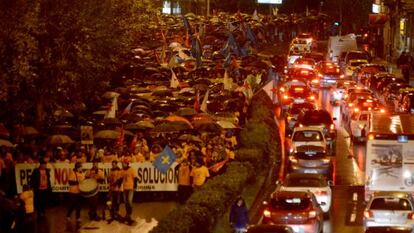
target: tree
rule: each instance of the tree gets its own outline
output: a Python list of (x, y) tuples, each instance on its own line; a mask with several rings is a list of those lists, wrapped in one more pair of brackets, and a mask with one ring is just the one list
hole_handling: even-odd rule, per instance
[[(109, 78), (114, 71), (125, 62), (132, 46), (151, 16), (155, 11), (154, 3), (148, 0), (143, 1), (125, 0), (37, 0), (33, 1), (15, 0), (6, 0), (1, 2), (0, 23), (2, 29), (0, 40), (0, 69), (1, 81), (0, 94), (4, 99), (1, 105), (7, 109), (7, 115), (23, 112), (36, 112), (36, 122), (43, 122), (48, 115), (59, 105), (69, 109), (78, 109), (107, 87)], [(11, 116), (13, 120), (18, 118)]]

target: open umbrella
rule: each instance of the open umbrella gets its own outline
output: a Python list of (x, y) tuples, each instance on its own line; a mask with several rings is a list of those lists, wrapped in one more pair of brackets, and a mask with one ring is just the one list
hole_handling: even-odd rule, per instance
[(0, 123), (0, 136), (7, 137), (11, 136), (10, 135), (10, 133), (4, 125)]
[(202, 142), (202, 140), (198, 137), (194, 135), (188, 134), (184, 134), (178, 137), (179, 140), (187, 141), (198, 142)]
[[(102, 139), (117, 139), (121, 136), (120, 135), (121, 132), (117, 130), (101, 130), (97, 132), (96, 132), (94, 136), (95, 138)], [(133, 136), (134, 134), (132, 132), (125, 130), (124, 133), (126, 135)]]
[(203, 113), (199, 113), (201, 114), (194, 115), (192, 118), (192, 123), (195, 124), (197, 122), (202, 122), (206, 121), (210, 122), (214, 122), (214, 119), (209, 114)]
[(221, 128), (226, 129), (231, 129), (238, 128), (235, 124), (229, 121), (217, 121), (217, 123)]
[(70, 144), (75, 142), (69, 137), (69, 136), (61, 134), (57, 134), (55, 135), (49, 136), (46, 140), (47, 143), (51, 145), (55, 145)]
[(35, 128), (31, 126), (25, 126), (23, 129), (23, 135), (26, 136), (38, 135), (40, 134), (38, 130)]
[(161, 123), (155, 126), (155, 127), (153, 130), (153, 132), (160, 132), (158, 133), (167, 132), (176, 132), (185, 130), (192, 129), (192, 126), (187, 124), (188, 123), (178, 121), (174, 122), (167, 122), (165, 121)]
[(107, 99), (111, 99), (115, 97), (118, 97), (120, 94), (116, 92), (110, 91), (106, 92), (105, 92), (102, 97)]
[(14, 147), (14, 146), (9, 140), (1, 139), (0, 140), (0, 146), (10, 147)]
[(59, 117), (64, 117), (71, 118), (75, 116), (72, 113), (65, 109), (59, 108), (61, 109), (57, 109), (54, 113), (54, 116)]
[(134, 123), (127, 124), (125, 127), (125, 129), (133, 130), (144, 129), (151, 129), (155, 127), (153, 123), (147, 120), (144, 120)]
[(165, 121), (174, 122), (181, 122), (186, 124), (190, 126), (191, 129), (192, 125), (186, 118), (185, 118), (181, 116), (173, 115), (171, 115), (169, 116), (164, 119)]
[(197, 114), (197, 113), (194, 108), (186, 107), (184, 108), (180, 108), (176, 113), (177, 115), (182, 116), (192, 116)]
[(195, 127), (198, 131), (213, 132), (217, 132), (221, 130), (222, 128), (216, 122), (212, 121), (207, 121), (203, 122), (199, 122), (194, 124), (194, 129)]

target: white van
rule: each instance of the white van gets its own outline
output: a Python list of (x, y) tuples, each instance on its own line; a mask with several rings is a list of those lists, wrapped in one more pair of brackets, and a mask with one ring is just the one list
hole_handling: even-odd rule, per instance
[(341, 54), (341, 53), (346, 52), (352, 50), (357, 50), (357, 45), (356, 36), (353, 34), (347, 34), (349, 35), (341, 36), (331, 36), (328, 41), (327, 59), (332, 61), (335, 62), (339, 62), (339, 58)]

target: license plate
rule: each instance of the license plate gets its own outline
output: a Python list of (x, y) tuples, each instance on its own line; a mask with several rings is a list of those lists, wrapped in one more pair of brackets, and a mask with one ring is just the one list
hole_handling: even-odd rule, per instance
[(294, 99), (294, 103), (304, 103), (305, 102), (304, 99)]
[(335, 83), (337, 81), (333, 80), (327, 80), (327, 83)]
[(309, 174), (316, 174), (319, 172), (317, 170), (311, 169), (307, 169), (303, 172)]

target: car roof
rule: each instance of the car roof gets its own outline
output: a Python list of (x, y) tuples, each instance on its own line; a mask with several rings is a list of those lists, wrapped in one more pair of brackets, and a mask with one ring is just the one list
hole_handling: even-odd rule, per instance
[(262, 224), (259, 225), (251, 226), (248, 229), (247, 233), (289, 233), (293, 232), (292, 228), (288, 226), (282, 225), (281, 225)]

